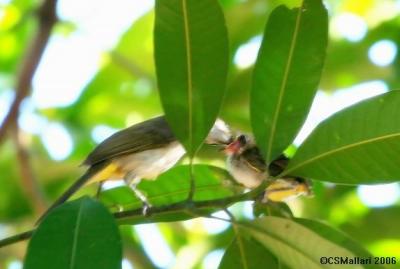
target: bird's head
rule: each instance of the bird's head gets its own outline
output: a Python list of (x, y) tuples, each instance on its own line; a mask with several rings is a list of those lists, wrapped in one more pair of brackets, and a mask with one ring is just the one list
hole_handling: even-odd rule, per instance
[(226, 146), (224, 150), (225, 154), (230, 155), (239, 155), (241, 154), (247, 149), (254, 145), (254, 143), (249, 136), (242, 134), (235, 139), (235, 140)]

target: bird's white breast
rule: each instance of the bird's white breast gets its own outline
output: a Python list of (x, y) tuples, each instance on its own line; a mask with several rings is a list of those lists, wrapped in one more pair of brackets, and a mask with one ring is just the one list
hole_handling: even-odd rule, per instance
[(247, 163), (242, 160), (236, 160), (233, 156), (229, 156), (227, 160), (227, 166), (228, 170), (234, 179), (248, 188), (255, 188), (260, 185), (265, 178), (266, 174), (255, 170), (251, 167), (248, 166)]
[(121, 167), (123, 171), (128, 172), (134, 173), (136, 178), (150, 179), (154, 179), (160, 174), (174, 166), (185, 153), (183, 146), (178, 142), (173, 142), (166, 146), (161, 148), (148, 150), (116, 158), (114, 161)]

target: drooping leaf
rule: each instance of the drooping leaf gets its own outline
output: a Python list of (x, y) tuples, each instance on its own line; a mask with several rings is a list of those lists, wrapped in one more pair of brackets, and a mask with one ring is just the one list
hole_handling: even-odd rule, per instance
[(223, 15), (217, 0), (157, 0), (155, 9), (156, 19), (155, 18), (154, 44), (157, 80), (162, 104), (167, 119), (173, 131), (188, 152), (189, 156), (193, 156), (205, 138), (214, 123), (220, 108), (225, 91), (228, 61), (228, 50), (227, 33)]
[(218, 268), (221, 269), (245, 269), (258, 268), (279, 269), (283, 269), (287, 267), (280, 267), (278, 259), (271, 253), (262, 245), (258, 242), (252, 238), (247, 235), (243, 234), (239, 233), (230, 245), (226, 250), (220, 264)]
[(301, 127), (309, 110), (319, 82), (326, 52), (328, 27), (327, 12), (323, 5), (321, 0), (305, 0), (300, 8), (289, 9), (285, 6), (280, 6), (273, 11), (266, 26), (262, 44), (255, 67), (251, 95), (251, 121), (254, 134), (258, 145), (264, 154), (267, 162), (271, 161), (288, 147)]
[[(338, 265), (326, 264), (321, 264), (321, 257), (353, 257), (358, 256), (351, 249), (339, 244), (329, 236), (317, 233), (313, 230), (292, 220), (275, 217), (266, 217), (256, 219), (250, 223), (243, 223), (242, 226), (250, 235), (265, 247), (284, 264), (290, 268), (306, 268), (311, 269), (336, 268)], [(352, 265), (341, 265), (341, 268), (350, 269), (358, 269), (367, 268), (363, 266), (351, 264)]]
[(62, 269), (121, 269), (122, 251), (121, 241), (117, 225), (113, 217), (102, 204), (86, 197), (64, 204), (52, 211), (41, 223), (33, 235), (28, 247), (27, 255), (25, 260), (24, 269), (49, 269), (53, 268)]
[[(351, 251), (358, 257), (368, 258), (373, 256), (359, 244), (347, 235), (340, 231), (330, 227), (323, 223), (309, 219), (294, 219), (294, 221), (302, 225), (315, 232), (321, 236)], [(375, 264), (367, 264), (363, 266), (366, 268), (374, 269), (385, 268), (381, 265)]]
[(396, 119), (400, 118), (400, 91), (393, 91), (388, 93), (366, 100), (335, 114), (320, 124), (299, 148), (284, 174), (289, 174), (339, 183), (352, 184), (372, 183), (396, 181), (400, 179), (400, 167), (397, 162), (400, 148), (400, 122)]

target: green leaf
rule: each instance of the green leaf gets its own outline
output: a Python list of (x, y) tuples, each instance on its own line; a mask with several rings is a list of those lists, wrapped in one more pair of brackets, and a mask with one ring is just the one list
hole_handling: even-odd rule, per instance
[(102, 204), (86, 197), (74, 201), (64, 204), (52, 211), (42, 222), (35, 232), (29, 244), (24, 269), (45, 269), (49, 268), (66, 269), (114, 269), (121, 269), (122, 251), (121, 241), (117, 225), (113, 217)]
[[(181, 165), (173, 168), (160, 175), (156, 180), (144, 180), (138, 185), (138, 189), (145, 194), (150, 203), (154, 206), (159, 206), (166, 205), (186, 200), (190, 187), (190, 167), (187, 165)], [(194, 201), (198, 201), (223, 198), (239, 193), (244, 189), (235, 185), (232, 178), (228, 172), (221, 168), (207, 165), (195, 164), (192, 169), (196, 179), (196, 192), (194, 196)], [(135, 196), (133, 191), (127, 187), (119, 187), (114, 189), (108, 190), (101, 193), (101, 200), (108, 206), (112, 206), (127, 207), (124, 209), (141, 208), (142, 202)]]
[(320, 124), (299, 148), (284, 174), (296, 175), (308, 178), (314, 178), (319, 180), (350, 184), (379, 183), (399, 180), (400, 170), (398, 163), (398, 150), (400, 146), (400, 122), (396, 119), (400, 118), (400, 91), (393, 91), (388, 93), (369, 99), (337, 113)]
[(242, 269), (261, 268), (263, 264), (264, 266), (268, 265), (267, 269), (285, 269), (279, 266), (279, 262), (275, 256), (271, 253), (262, 245), (254, 239), (243, 234), (238, 232), (237, 236), (227, 249), (225, 252), (218, 269)]
[[(290, 268), (304, 268), (311, 269), (336, 268), (338, 265), (324, 265), (320, 263), (321, 257), (353, 257), (357, 255), (345, 246), (339, 245), (333, 240), (329, 236), (325, 237), (306, 227), (292, 220), (275, 217), (265, 217), (256, 219), (250, 223), (242, 223), (242, 227), (255, 239), (265, 247), (284, 264)], [(340, 265), (344, 269), (360, 269), (366, 267), (354, 265)]]
[(291, 218), (293, 217), (293, 213), (292, 213), (290, 208), (286, 203), (269, 201), (266, 203), (264, 203), (260, 201), (255, 201), (253, 204), (253, 214), (258, 217), (261, 216), (276, 216), (280, 217)]
[(251, 91), (251, 121), (254, 134), (258, 145), (265, 156), (267, 162), (273, 160), (289, 146), (305, 120), (318, 86), (326, 52), (328, 27), (327, 12), (323, 5), (321, 0), (305, 0), (300, 8), (289, 9), (285, 6), (280, 6), (273, 11), (266, 26), (263, 42), (258, 56), (254, 72), (253, 83)]
[[(137, 187), (147, 198), (152, 206), (163, 206), (168, 205), (186, 200), (190, 189), (190, 167), (186, 164), (172, 168), (161, 175), (154, 181), (143, 180)], [(243, 188), (236, 185), (227, 171), (221, 168), (205, 165), (197, 164), (193, 166), (193, 173), (196, 180), (196, 191), (194, 195), (194, 201), (201, 201), (225, 198), (242, 192)], [(127, 187), (116, 188), (101, 193), (101, 199), (107, 206), (119, 211), (122, 209), (125, 210), (137, 209), (142, 207), (142, 202), (136, 197), (131, 189)], [(194, 216), (182, 210), (171, 213), (160, 213), (145, 217), (142, 215), (131, 217), (120, 221), (120, 223), (129, 224), (157, 221), (174, 221), (192, 218)], [(210, 207), (206, 212), (212, 212), (221, 208)]]
[(155, 10), (156, 15), (154, 37), (156, 71), (161, 101), (168, 121), (173, 131), (188, 152), (189, 156), (193, 156), (205, 138), (214, 123), (220, 108), (225, 91), (228, 61), (228, 49), (227, 32), (222, 12), (216, 0), (157, 0)]
[[(358, 257), (372, 257), (372, 255), (359, 244), (347, 235), (340, 231), (330, 227), (323, 223), (316, 221), (308, 219), (294, 219), (294, 221), (304, 226), (318, 234), (334, 243), (343, 247), (349, 250), (353, 253)], [(374, 265), (364, 265), (364, 268), (377, 269), (385, 267), (381, 265), (377, 265), (373, 264)]]

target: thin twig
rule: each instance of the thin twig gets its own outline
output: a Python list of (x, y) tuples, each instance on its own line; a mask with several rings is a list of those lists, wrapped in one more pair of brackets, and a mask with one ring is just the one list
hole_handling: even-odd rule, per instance
[[(232, 204), (237, 202), (250, 201), (257, 199), (264, 190), (268, 183), (265, 182), (255, 189), (251, 191), (246, 193), (228, 197), (219, 199), (208, 200), (202, 201), (194, 201), (190, 203), (186, 201), (176, 203), (168, 205), (156, 207), (150, 207), (147, 212), (149, 216), (159, 213), (182, 211), (187, 210), (192, 208), (195, 210), (211, 208), (218, 208), (222, 209), (227, 207)], [(142, 208), (135, 209), (119, 212), (113, 213), (117, 220), (122, 220), (131, 217), (142, 215)]]
[(188, 196), (187, 200), (192, 202), (195, 194), (195, 190), (196, 186), (195, 181), (193, 167), (193, 157), (190, 157), (189, 161), (189, 165), (190, 183), (190, 187)]
[(35, 230), (35, 229), (28, 231), (9, 237), (4, 239), (0, 241), (0, 248), (5, 246), (9, 245), (22, 241), (29, 239), (33, 234)]
[(32, 203), (37, 214), (41, 214), (47, 208), (47, 204), (44, 197), (43, 193), (40, 188), (34, 175), (30, 162), (28, 153), (22, 142), (20, 138), (20, 133), (18, 127), (14, 126), (12, 134), (13, 141), (17, 151), (18, 164), (20, 168), (21, 186), (24, 191), (26, 195)]
[[(225, 198), (201, 201), (194, 201), (191, 203), (187, 203), (187, 201), (175, 203), (170, 205), (155, 207), (151, 207), (148, 212), (151, 218), (151, 214), (174, 212), (178, 211), (189, 212), (197, 212), (201, 209), (212, 208), (225, 208), (234, 203), (239, 202), (253, 200), (257, 199), (264, 190), (269, 183), (265, 182), (259, 186), (255, 189), (249, 192)], [(0, 248), (25, 240), (29, 239), (32, 235), (35, 229), (29, 231), (1, 240), (0, 241)], [(139, 209), (131, 210), (120, 212), (114, 213), (114, 217), (118, 220), (122, 220), (126, 219), (130, 217), (141, 216), (143, 217), (142, 210), (140, 207)], [(232, 222), (232, 221), (225, 219), (217, 218), (221, 220)]]
[(224, 208), (223, 210), (229, 217), (234, 223), (236, 220), (235, 216), (227, 209), (229, 208)]
[(2, 143), (9, 128), (17, 121), (20, 105), (26, 96), (28, 96), (30, 91), (32, 79), (42, 56), (51, 34), (53, 27), (57, 21), (56, 10), (56, 6), (57, 0), (45, 0), (38, 11), (39, 28), (37, 33), (33, 40), (33, 41), (21, 66), (21, 69), (16, 80), (17, 82), (15, 89), (16, 91), (16, 96), (4, 120), (0, 127), (0, 144)]

